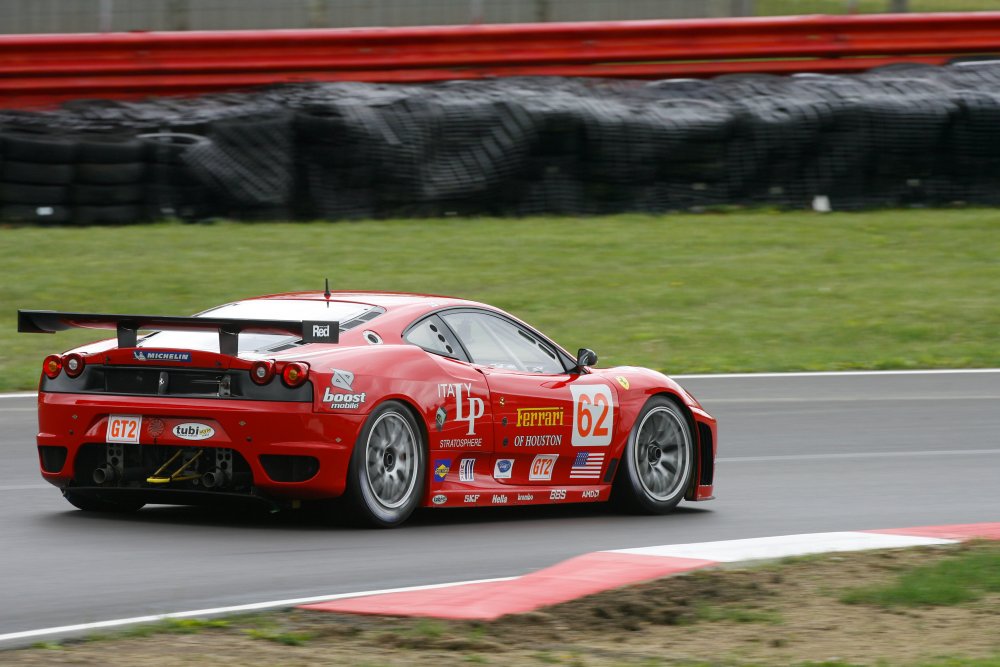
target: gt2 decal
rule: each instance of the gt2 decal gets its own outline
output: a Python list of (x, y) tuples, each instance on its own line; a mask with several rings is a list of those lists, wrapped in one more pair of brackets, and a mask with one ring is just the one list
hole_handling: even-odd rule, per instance
[(605, 385), (578, 385), (570, 387), (573, 396), (574, 412), (572, 431), (572, 446), (602, 447), (610, 445), (612, 436), (614, 415), (612, 395), (609, 387)]
[(138, 443), (142, 420), (142, 416), (118, 415), (110, 415), (108, 419), (106, 437), (106, 442)]
[(475, 435), (475, 421), (484, 415), (485, 406), (483, 398), (472, 397), (472, 383), (454, 383), (452, 384), (438, 384), (438, 398), (445, 398), (454, 397), (456, 402), (456, 421), (464, 421), (468, 423), (467, 435)]
[(530, 469), (529, 480), (551, 480), (555, 463), (558, 458), (558, 454), (540, 454), (535, 456)]

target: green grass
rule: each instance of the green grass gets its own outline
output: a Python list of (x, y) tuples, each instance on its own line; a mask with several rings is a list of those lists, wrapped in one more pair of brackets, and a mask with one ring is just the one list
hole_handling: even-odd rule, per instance
[(537, 327), (572, 351), (589, 346), (599, 353), (602, 365), (644, 365), (671, 373), (1000, 366), (1000, 307), (1000, 210), (961, 209), (888, 211), (853, 214), (750, 212), (658, 216), (626, 215), (599, 218), (467, 219), (380, 221), (362, 223), (158, 225), (122, 227), (0, 229), (3, 260), (0, 270), (0, 391), (35, 388), (43, 356), (97, 338), (92, 331), (72, 331), (51, 336), (16, 334), (15, 310), (21, 308), (184, 315), (237, 298), (281, 291), (321, 289), (326, 276), (334, 289), (395, 290), (447, 294), (485, 301), (508, 310)]
[(840, 596), (841, 601), (850, 604), (867, 604), (889, 607), (943, 606), (960, 604), (980, 599), (984, 594), (1000, 593), (1000, 545), (990, 544), (966, 551), (958, 555), (901, 573), (894, 582), (884, 586), (875, 586), (852, 589)]
[(773, 625), (780, 625), (783, 621), (780, 613), (770, 610), (746, 607), (722, 606), (707, 604), (701, 604), (697, 606), (695, 621), (710, 622), (723, 621), (739, 623), (759, 623)]
[[(889, 11), (890, 0), (857, 0), (853, 3), (848, 0), (754, 0), (754, 11), (758, 16), (800, 14), (844, 14), (854, 11), (861, 13), (884, 13)], [(927, 12), (996, 11), (1000, 10), (1000, 0), (909, 0), (909, 13)]]
[(305, 632), (292, 632), (269, 629), (247, 629), (243, 631), (250, 638), (268, 641), (288, 646), (302, 646), (314, 638), (313, 634)]

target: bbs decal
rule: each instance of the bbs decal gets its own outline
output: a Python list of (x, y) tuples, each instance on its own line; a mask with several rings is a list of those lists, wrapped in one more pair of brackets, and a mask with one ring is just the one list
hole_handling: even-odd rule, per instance
[(614, 413), (611, 389), (606, 385), (570, 386), (573, 398), (574, 412), (572, 428), (572, 447), (601, 447), (610, 445), (612, 436)]

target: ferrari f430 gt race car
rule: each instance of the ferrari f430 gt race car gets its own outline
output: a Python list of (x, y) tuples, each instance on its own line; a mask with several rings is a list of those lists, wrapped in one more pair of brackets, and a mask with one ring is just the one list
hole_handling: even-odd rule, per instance
[(369, 523), (385, 527), (402, 523), (417, 507), (464, 507), (616, 501), (639, 512), (666, 513), (684, 499), (695, 501), (712, 498), (717, 423), (687, 391), (661, 373), (631, 366), (598, 370), (596, 353), (582, 348), (575, 357), (528, 325), (492, 306), (448, 297), (386, 293), (327, 292), (278, 294), (235, 302), (189, 317), (19, 311), (19, 332), (48, 333), (75, 327), (116, 330), (117, 337), (45, 358), (38, 396), (40, 474), (78, 508), (94, 511), (134, 511), (146, 504), (197, 504), (254, 499), (278, 508), (343, 497), (336, 506)]

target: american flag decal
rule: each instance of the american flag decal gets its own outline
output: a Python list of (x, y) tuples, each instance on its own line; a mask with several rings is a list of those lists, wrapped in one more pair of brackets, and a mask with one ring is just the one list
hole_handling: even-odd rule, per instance
[(571, 469), (570, 476), (571, 479), (599, 479), (604, 460), (605, 453), (579, 452), (576, 456)]

